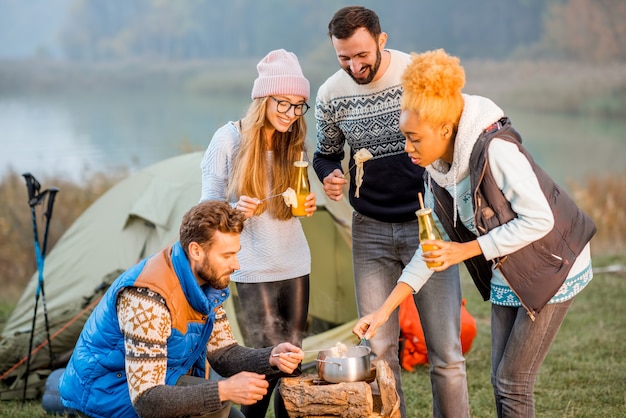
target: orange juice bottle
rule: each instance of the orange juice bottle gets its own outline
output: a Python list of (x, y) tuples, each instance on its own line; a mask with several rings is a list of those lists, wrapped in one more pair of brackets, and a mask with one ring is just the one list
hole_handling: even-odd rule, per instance
[(292, 215), (298, 217), (303, 217), (307, 215), (305, 211), (305, 204), (306, 198), (310, 193), (310, 187), (307, 170), (308, 166), (308, 161), (300, 160), (294, 162), (295, 171), (294, 182), (292, 188), (294, 189), (297, 199), (297, 207), (292, 206)]
[[(432, 214), (432, 208), (423, 208), (416, 211), (416, 213), (418, 220), (420, 242), (427, 240), (442, 240), (442, 236), (435, 223)], [(431, 245), (422, 245), (422, 251), (426, 252), (438, 249), (438, 247)], [(444, 263), (438, 262), (428, 262), (426, 263), (429, 268), (441, 266)]]

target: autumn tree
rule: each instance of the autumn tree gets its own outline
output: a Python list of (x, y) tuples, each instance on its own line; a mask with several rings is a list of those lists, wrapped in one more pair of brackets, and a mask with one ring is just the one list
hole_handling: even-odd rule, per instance
[(566, 58), (584, 61), (609, 62), (620, 61), (626, 61), (626, 2), (622, 0), (570, 0), (564, 3), (554, 3), (551, 7), (545, 23), (545, 42), (548, 47)]

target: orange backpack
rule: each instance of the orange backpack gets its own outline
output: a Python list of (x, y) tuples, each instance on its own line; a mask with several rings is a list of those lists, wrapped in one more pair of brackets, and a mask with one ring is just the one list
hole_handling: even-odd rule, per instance
[[(427, 350), (423, 332), (419, 316), (413, 297), (407, 297), (401, 304), (399, 308), (399, 318), (401, 329), (400, 362), (404, 369), (411, 372), (414, 370), (413, 366), (420, 364), (428, 364)], [(466, 300), (463, 298), (461, 308), (461, 337), (462, 352), (465, 353), (470, 349), (473, 341), (477, 333), (476, 322), (474, 318), (466, 309)]]

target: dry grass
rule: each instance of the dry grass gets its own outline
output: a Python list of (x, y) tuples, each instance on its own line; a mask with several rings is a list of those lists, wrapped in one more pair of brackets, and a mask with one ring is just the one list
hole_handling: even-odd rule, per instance
[(593, 254), (603, 254), (607, 255), (625, 253), (626, 246), (626, 170), (623, 174), (589, 178), (586, 183), (572, 183), (570, 187), (574, 199), (579, 205), (595, 222), (598, 230), (593, 240), (592, 248)]
[[(3, 290), (0, 298), (7, 301), (13, 300), (20, 295), (27, 281), (37, 268), (36, 263), (32, 214), (28, 202), (28, 195), (24, 178), (15, 172), (10, 172), (0, 180), (0, 199), (3, 203), (0, 207), (0, 286)], [(95, 174), (88, 177), (84, 184), (77, 184), (62, 178), (38, 178), (42, 191), (51, 187), (56, 187), (60, 190), (57, 195), (50, 220), (48, 236), (47, 252), (48, 254), (60, 237), (88, 206), (125, 175), (125, 171), (111, 174)], [(37, 205), (35, 209), (40, 246), (43, 242), (46, 220), (43, 218), (43, 205)]]
[[(9, 301), (19, 296), (28, 279), (36, 270), (33, 229), (31, 213), (27, 201), (27, 192), (23, 177), (12, 171), (0, 180), (0, 198), (6, 204), (0, 205), (0, 286), (3, 290), (0, 299)], [(587, 178), (586, 183), (574, 183), (570, 185), (574, 200), (593, 218), (599, 230), (593, 242), (593, 252), (606, 255), (623, 253), (626, 247), (626, 172), (622, 175), (610, 175)], [(121, 171), (113, 174), (97, 174), (90, 176), (84, 184), (79, 184), (57, 177), (39, 179), (43, 190), (53, 186), (60, 188), (55, 205), (49, 228), (48, 254), (62, 234), (87, 207), (113, 185), (127, 174)], [(41, 213), (42, 208), (37, 206), (37, 222), (41, 238), (45, 222)]]

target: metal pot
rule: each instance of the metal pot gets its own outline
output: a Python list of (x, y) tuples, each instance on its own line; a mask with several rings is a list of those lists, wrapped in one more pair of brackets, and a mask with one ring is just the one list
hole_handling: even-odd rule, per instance
[(323, 380), (332, 383), (351, 382), (367, 380), (371, 376), (370, 361), (371, 348), (367, 346), (355, 346), (347, 348), (345, 355), (338, 357), (333, 356), (333, 350), (322, 350), (318, 353), (317, 362), (317, 369), (319, 377)]

